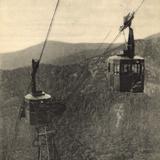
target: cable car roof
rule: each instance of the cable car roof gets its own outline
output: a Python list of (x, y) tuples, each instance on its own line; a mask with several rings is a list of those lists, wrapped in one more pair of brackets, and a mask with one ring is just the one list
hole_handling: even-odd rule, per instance
[(135, 60), (140, 59), (138, 60), (143, 60), (144, 58), (139, 56), (135, 56), (132, 58), (130, 58), (126, 56), (121, 56), (116, 55), (109, 57), (108, 60)]
[(35, 101), (38, 100), (36, 101), (41, 100), (46, 100), (51, 98), (51, 96), (50, 95), (43, 92), (44, 94), (40, 96), (36, 96), (38, 97), (31, 95), (33, 94), (27, 94), (25, 97), (26, 100), (31, 100)]

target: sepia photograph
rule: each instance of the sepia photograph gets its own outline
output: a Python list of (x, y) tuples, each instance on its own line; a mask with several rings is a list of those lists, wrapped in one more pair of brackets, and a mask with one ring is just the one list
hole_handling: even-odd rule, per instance
[(0, 3), (0, 160), (160, 160), (160, 58), (160, 15), (160, 0), (20, 0), (1, 0)]

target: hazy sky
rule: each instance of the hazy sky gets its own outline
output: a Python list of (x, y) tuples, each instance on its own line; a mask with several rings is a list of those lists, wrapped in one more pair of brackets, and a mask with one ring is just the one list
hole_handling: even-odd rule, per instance
[[(61, 0), (50, 37), (48, 38), (51, 40), (63, 41), (76, 43), (81, 42), (101, 42), (107, 32), (111, 31), (110, 37), (105, 42), (110, 42), (118, 31), (119, 27), (122, 23), (123, 16), (128, 12), (135, 9), (141, 2), (141, 0)], [(0, 53), (18, 50), (22, 49), (27, 47), (41, 42), (44, 40), (56, 2), (56, 0), (0, 0)], [(160, 0), (145, 0), (143, 5), (137, 14), (134, 21), (133, 26), (135, 30), (135, 38), (143, 38), (152, 34), (160, 32)], [(119, 41), (123, 40), (121, 38)]]

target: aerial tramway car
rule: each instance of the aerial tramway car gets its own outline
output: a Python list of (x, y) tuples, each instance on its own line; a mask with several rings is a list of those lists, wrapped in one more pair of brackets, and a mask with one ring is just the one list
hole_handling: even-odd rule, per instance
[(139, 92), (143, 92), (144, 88), (144, 58), (139, 56), (135, 56), (135, 46), (133, 29), (131, 28), (131, 24), (134, 17), (134, 11), (133, 13), (129, 13), (128, 15), (124, 17), (124, 22), (123, 26), (120, 27), (120, 32), (124, 31), (124, 29), (128, 28), (129, 30), (128, 40), (126, 49), (124, 49), (122, 53), (114, 56), (110, 56), (107, 61), (108, 61), (108, 67), (109, 79), (110, 89), (114, 91), (127, 92), (132, 92), (134, 93)]
[(25, 105), (22, 112), (21, 117), (26, 117), (27, 122), (31, 125), (35, 126), (42, 125), (46, 125), (51, 122), (52, 117), (56, 115), (61, 115), (65, 110), (65, 104), (61, 103), (63, 102), (56, 101), (52, 99), (51, 95), (47, 94), (44, 92), (36, 89), (36, 76), (37, 70), (39, 66), (39, 61), (33, 60), (32, 61), (32, 83), (32, 92), (26, 95), (25, 98)]

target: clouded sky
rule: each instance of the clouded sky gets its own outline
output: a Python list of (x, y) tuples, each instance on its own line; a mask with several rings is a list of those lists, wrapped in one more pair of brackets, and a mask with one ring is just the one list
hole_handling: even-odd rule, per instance
[[(97, 42), (101, 43), (106, 33), (111, 32), (106, 42), (110, 42), (118, 31), (119, 26), (122, 24), (123, 16), (127, 14), (127, 12), (134, 10), (141, 2), (141, 0), (60, 0), (60, 4), (58, 10), (54, 23), (51, 34), (49, 38), (51, 40), (63, 41), (76, 43), (81, 42)], [(56, 4), (56, 0), (1, 0), (0, 3), (0, 53), (19, 50), (38, 43), (44, 41), (48, 27), (54, 8)], [(143, 38), (152, 34), (160, 32), (160, 0), (145, 0), (143, 5), (136, 15), (133, 23), (133, 27), (135, 30), (135, 38)], [(122, 41), (121, 37), (118, 41)]]

